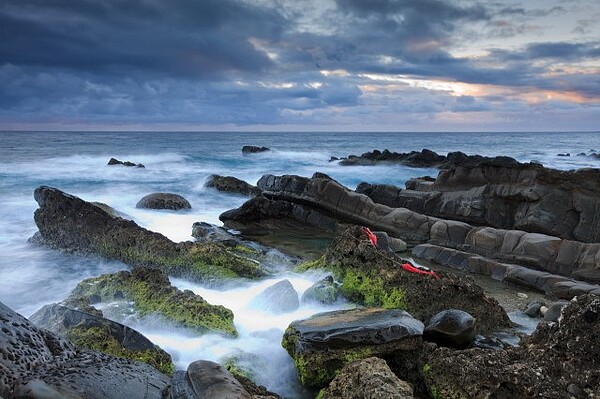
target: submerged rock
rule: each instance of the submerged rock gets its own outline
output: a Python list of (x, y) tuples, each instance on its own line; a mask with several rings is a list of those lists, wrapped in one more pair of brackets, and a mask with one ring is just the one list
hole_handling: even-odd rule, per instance
[(600, 396), (600, 342), (598, 338), (600, 331), (600, 297), (593, 295), (579, 296), (565, 307), (562, 318), (555, 324), (540, 323), (532, 336), (523, 340), (520, 346), (498, 351), (483, 350), (478, 348), (459, 351), (443, 348), (433, 352), (428, 360), (429, 369), (425, 376), (430, 392), (440, 397), (450, 398), (471, 397), (500, 397), (589, 398)]
[(77, 348), (69, 341), (36, 326), (4, 305), (0, 303), (0, 378), (0, 397), (8, 398), (12, 397), (75, 398), (83, 397), (92, 399), (115, 398), (160, 398), (168, 386), (169, 380), (164, 374), (146, 364)]
[(121, 261), (132, 266), (144, 265), (159, 268), (173, 276), (205, 281), (236, 277), (262, 277), (265, 273), (257, 262), (243, 257), (216, 243), (175, 243), (161, 234), (144, 229), (132, 221), (113, 217), (97, 206), (54, 188), (42, 186), (35, 190), (34, 196), (40, 207), (35, 212), (34, 218), (43, 243), (54, 248), (82, 254), (94, 254)]
[(246, 155), (256, 153), (271, 151), (271, 149), (263, 146), (246, 145), (242, 147), (242, 154)]
[(322, 313), (313, 316), (307, 319), (292, 322), (284, 333), (282, 345), (294, 360), (301, 382), (306, 386), (312, 388), (320, 388), (332, 380), (339, 370), (352, 361), (373, 356), (383, 356), (419, 348), (422, 342), (423, 324), (404, 311), (395, 309), (391, 310), (379, 308), (363, 308)]
[(128, 161), (121, 161), (115, 158), (110, 158), (109, 162), (108, 160), (108, 165), (112, 166), (115, 165), (121, 165), (129, 167), (133, 167), (144, 168), (146, 167), (144, 165), (140, 163), (136, 164), (132, 162)]
[(298, 294), (292, 285), (289, 280), (285, 279), (267, 288), (259, 294), (250, 302), (251, 306), (259, 308), (262, 310), (278, 314), (291, 312), (297, 309), (299, 306)]
[(413, 387), (408, 383), (399, 379), (390, 369), (384, 360), (376, 357), (371, 357), (353, 362), (345, 366), (333, 380), (323, 394), (322, 399), (413, 399)]
[(145, 362), (162, 372), (169, 375), (173, 373), (174, 366), (170, 355), (159, 347), (155, 345), (139, 332), (126, 326), (99, 316), (86, 313), (57, 304), (44, 306), (29, 318), (36, 325), (61, 336), (73, 342), (77, 347), (93, 350), (115, 356)]
[(166, 274), (156, 269), (140, 267), (134, 269), (130, 272), (124, 271), (84, 280), (78, 284), (69, 296), (69, 300), (75, 299), (89, 302), (91, 298), (99, 302), (108, 302), (118, 300), (125, 300), (132, 301), (137, 312), (141, 315), (156, 313), (168, 320), (202, 333), (213, 332), (236, 336), (237, 332), (233, 324), (233, 312), (223, 306), (210, 304), (201, 297), (188, 290), (182, 291), (172, 286)]
[(210, 175), (205, 182), (204, 187), (215, 189), (222, 192), (238, 194), (246, 196), (256, 196), (261, 194), (261, 189), (235, 177), (231, 176)]
[(180, 195), (171, 193), (152, 193), (141, 198), (136, 205), (136, 208), (153, 209), (179, 210), (186, 209), (191, 209), (191, 204), (185, 198)]
[(476, 319), (468, 313), (461, 310), (449, 309), (438, 313), (432, 317), (426, 326), (424, 332), (424, 339), (438, 344), (444, 346), (448, 346), (458, 348), (465, 348), (473, 343), (476, 333)]

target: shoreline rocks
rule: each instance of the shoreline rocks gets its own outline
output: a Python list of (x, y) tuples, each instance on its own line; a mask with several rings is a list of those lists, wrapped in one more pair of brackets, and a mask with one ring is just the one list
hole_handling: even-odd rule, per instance
[(221, 192), (236, 194), (253, 197), (261, 194), (261, 189), (235, 177), (231, 176), (210, 175), (205, 182), (204, 187), (209, 188), (213, 188)]
[(146, 168), (143, 164), (139, 163), (138, 164), (128, 161), (121, 161), (115, 158), (110, 158), (110, 159), (107, 164), (108, 165), (110, 166), (119, 165), (130, 167)]
[(252, 154), (265, 152), (272, 151), (271, 149), (263, 146), (247, 145), (243, 146), (241, 151), (243, 155), (247, 155)]
[(136, 208), (163, 210), (180, 210), (191, 209), (191, 205), (188, 200), (180, 195), (171, 193), (153, 193), (145, 196), (136, 203)]

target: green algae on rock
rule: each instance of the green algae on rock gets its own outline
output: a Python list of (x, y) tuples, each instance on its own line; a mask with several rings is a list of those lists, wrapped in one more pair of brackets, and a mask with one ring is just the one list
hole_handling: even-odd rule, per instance
[(76, 298), (90, 299), (92, 297), (97, 301), (129, 300), (133, 302), (136, 310), (142, 315), (154, 313), (188, 328), (201, 332), (215, 332), (235, 336), (237, 332), (233, 324), (233, 312), (223, 306), (211, 305), (201, 297), (188, 290), (181, 291), (171, 285), (167, 275), (157, 269), (140, 267), (134, 268), (131, 272), (125, 271), (101, 276), (84, 280), (71, 292), (69, 299)]

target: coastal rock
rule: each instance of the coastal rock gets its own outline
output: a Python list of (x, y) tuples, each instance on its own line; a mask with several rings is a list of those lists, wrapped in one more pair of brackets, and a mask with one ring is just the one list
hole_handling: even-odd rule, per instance
[(112, 166), (115, 165), (121, 165), (129, 167), (133, 167), (144, 168), (146, 167), (144, 165), (140, 163), (136, 164), (132, 162), (128, 161), (121, 161), (115, 158), (110, 158), (109, 162), (108, 160), (108, 165)]
[(46, 398), (71, 397), (82, 397), (94, 399), (109, 398), (160, 398), (164, 390), (168, 387), (169, 379), (163, 374), (147, 364), (110, 356), (91, 351), (78, 349), (71, 342), (36, 326), (4, 305), (0, 302), (0, 378), (0, 397), (42, 397)]
[(69, 300), (106, 302), (117, 301), (132, 301), (137, 312), (141, 315), (156, 313), (168, 320), (202, 333), (213, 332), (235, 336), (237, 332), (233, 324), (233, 315), (232, 311), (222, 306), (209, 304), (201, 297), (188, 290), (182, 291), (172, 286), (166, 274), (157, 269), (142, 267), (137, 267), (130, 272), (123, 271), (84, 280), (78, 284), (69, 296)]
[(128, 220), (133, 220), (131, 217), (123, 213), (104, 203), (100, 202), (92, 202), (90, 203), (98, 207), (107, 213), (114, 218), (122, 218)]
[(551, 304), (544, 314), (543, 319), (544, 322), (557, 322), (561, 315), (563, 308), (570, 302), (561, 300)]
[(86, 313), (57, 304), (43, 306), (28, 319), (38, 326), (69, 340), (78, 347), (97, 351), (118, 357), (142, 361), (149, 364), (164, 373), (170, 375), (175, 370), (170, 355), (159, 347), (155, 345), (139, 332), (119, 323), (91, 314)]
[(179, 210), (186, 209), (191, 209), (191, 203), (180, 195), (171, 193), (152, 193), (141, 198), (136, 205), (136, 208), (151, 209)]
[(372, 357), (350, 363), (344, 367), (329, 385), (322, 397), (324, 399), (413, 399), (413, 389), (411, 385), (406, 382), (399, 379), (390, 369), (384, 360), (376, 357)]
[(359, 227), (352, 227), (336, 238), (320, 259), (307, 263), (303, 267), (308, 269), (317, 268), (331, 271), (341, 284), (341, 292), (349, 300), (369, 306), (382, 306), (388, 308), (410, 309), (411, 314), (419, 320), (426, 321), (439, 312), (451, 308), (464, 310), (477, 319), (477, 329), (479, 333), (494, 331), (511, 325), (506, 313), (495, 299), (486, 296), (482, 289), (470, 279), (439, 271), (435, 273), (441, 278), (408, 272), (401, 267), (405, 261), (398, 257), (394, 257), (373, 246)]
[(529, 303), (525, 309), (524, 312), (526, 315), (532, 318), (536, 318), (541, 316), (541, 310), (544, 305), (545, 307), (545, 303), (542, 301), (534, 301), (530, 303)]
[(295, 310), (299, 307), (299, 303), (298, 294), (292, 285), (289, 280), (285, 279), (267, 288), (259, 294), (250, 302), (251, 306), (266, 311), (278, 314), (291, 312)]
[(503, 397), (584, 398), (595, 397), (600, 394), (600, 345), (598, 339), (600, 328), (600, 297), (593, 295), (582, 295), (565, 307), (562, 318), (555, 324), (540, 323), (532, 336), (524, 339), (519, 347), (510, 347), (504, 350), (496, 351), (483, 350), (478, 348), (465, 350), (453, 350), (442, 348), (431, 353), (427, 362), (429, 366), (425, 379), (431, 396), (450, 398), (471, 397)]
[(257, 262), (247, 259), (216, 243), (175, 243), (161, 234), (144, 229), (132, 221), (114, 217), (95, 205), (51, 187), (41, 186), (35, 190), (34, 197), (40, 206), (35, 212), (34, 217), (42, 242), (50, 247), (80, 254), (92, 254), (118, 260), (130, 265), (137, 266), (143, 265), (159, 268), (173, 276), (190, 278), (197, 281), (211, 281), (239, 276), (246, 277), (256, 277), (266, 274)]
[(327, 277), (315, 283), (304, 292), (301, 298), (301, 303), (311, 303), (331, 304), (337, 301), (340, 293), (340, 289), (339, 284), (335, 282), (333, 276), (327, 276)]
[(261, 189), (235, 177), (231, 176), (210, 175), (205, 182), (204, 187), (215, 189), (222, 192), (238, 194), (246, 196), (256, 196), (261, 194)]
[(192, 235), (197, 241), (204, 242), (213, 242), (221, 243), (227, 246), (235, 246), (241, 244), (241, 239), (228, 232), (227, 230), (221, 227), (204, 222), (195, 222), (192, 226)]
[(185, 398), (194, 399), (216, 398), (233, 399), (251, 399), (254, 397), (248, 393), (235, 377), (219, 364), (209, 361), (199, 360), (190, 364), (186, 372), (181, 371), (177, 371), (173, 378), (169, 394), (166, 398), (173, 399), (181, 399)]
[(449, 309), (438, 313), (432, 317), (426, 326), (424, 332), (424, 339), (431, 342), (434, 342), (442, 346), (448, 346), (458, 348), (465, 348), (473, 343), (476, 333), (476, 319), (468, 313), (461, 310), (453, 309)]
[(423, 324), (404, 311), (396, 309), (389, 310), (380, 308), (363, 308), (322, 313), (313, 316), (307, 319), (292, 322), (284, 333), (282, 345), (294, 360), (301, 382), (306, 386), (312, 388), (321, 388), (331, 381), (340, 369), (352, 361), (373, 356), (383, 356), (419, 348), (422, 342)]
[(250, 154), (266, 152), (271, 151), (271, 149), (263, 146), (246, 145), (242, 147), (242, 154), (246, 155)]

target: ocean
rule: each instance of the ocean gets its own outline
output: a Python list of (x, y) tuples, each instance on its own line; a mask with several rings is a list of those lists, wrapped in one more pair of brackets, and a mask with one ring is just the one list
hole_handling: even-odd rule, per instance
[[(37, 230), (32, 216), (37, 207), (32, 190), (41, 185), (53, 186), (89, 201), (103, 202), (132, 217), (139, 225), (161, 233), (176, 241), (191, 240), (191, 225), (197, 221), (219, 224), (218, 215), (226, 210), (240, 206), (247, 199), (233, 195), (226, 195), (204, 187), (205, 180), (210, 174), (231, 175), (254, 184), (264, 174), (294, 174), (309, 176), (318, 171), (325, 173), (352, 189), (361, 181), (402, 185), (411, 177), (437, 174), (437, 170), (393, 165), (365, 166), (340, 166), (329, 158), (363, 153), (374, 149), (407, 152), (427, 148), (442, 154), (452, 151), (491, 156), (502, 155), (513, 157), (522, 162), (536, 161), (553, 168), (566, 169), (600, 167), (600, 160), (589, 155), (600, 150), (600, 133), (307, 133), (239, 132), (0, 132), (0, 301), (25, 316), (29, 316), (45, 304), (63, 300), (79, 281), (85, 278), (125, 269), (123, 263), (95, 258), (84, 258), (30, 245), (27, 241)], [(219, 361), (231, 355), (245, 356), (261, 364), (259, 383), (287, 397), (302, 397), (306, 394), (298, 385), (291, 360), (279, 344), (283, 329), (292, 321), (328, 308), (303, 306), (297, 312), (284, 315), (271, 315), (249, 307), (250, 298), (271, 284), (287, 277), (300, 294), (324, 275), (318, 273), (298, 274), (283, 269), (281, 274), (265, 281), (235, 283), (226, 291), (174, 278), (173, 283), (179, 287), (191, 289), (212, 303), (222, 304), (233, 309), (240, 337), (233, 339), (210, 335), (199, 337), (150, 317), (144, 319), (112, 309), (107, 303), (105, 310), (117, 320), (133, 326), (171, 353), (178, 368), (183, 369), (193, 360), (204, 359)], [(192, 211), (181, 213), (135, 209), (136, 202), (147, 194), (158, 191), (181, 194), (192, 203)], [(106, 165), (110, 157), (144, 164), (146, 169)], [(241, 150), (243, 145), (267, 146), (275, 151), (243, 156)], [(345, 307), (349, 304), (339, 303), (334, 308)]]

